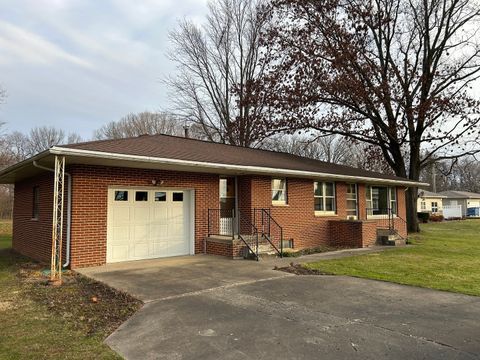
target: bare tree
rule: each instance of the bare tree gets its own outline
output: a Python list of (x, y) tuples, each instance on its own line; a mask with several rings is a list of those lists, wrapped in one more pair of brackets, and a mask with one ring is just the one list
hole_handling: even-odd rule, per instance
[[(271, 15), (273, 27), (266, 32), (263, 42), (270, 50), (266, 58), (271, 71), (262, 84), (262, 95), (267, 94), (274, 113), (270, 115), (269, 121), (276, 121), (279, 129), (313, 128), (324, 134), (339, 134), (367, 144), (381, 153), (385, 161), (396, 175), (414, 180), (419, 180), (421, 170), (433, 161), (455, 158), (479, 152), (480, 126), (480, 103), (469, 89), (480, 73), (480, 56), (479, 33), (480, 7), (477, 0), (327, 0), (323, 1), (303, 0), (274, 0)], [(416, 210), (417, 189), (412, 186), (407, 193), (407, 218), (409, 231), (419, 231)]]
[(179, 23), (179, 28), (169, 34), (173, 47), (169, 57), (177, 64), (178, 75), (165, 80), (171, 89), (171, 97), (175, 112), (184, 118), (198, 125), (209, 140), (249, 147), (258, 145), (266, 136), (265, 122), (259, 121), (261, 114), (267, 110), (263, 101), (257, 98), (254, 104), (251, 99), (257, 79), (265, 70), (259, 60), (260, 52), (259, 36), (265, 25), (262, 9), (264, 5), (262, 0), (213, 0), (208, 4), (209, 12), (206, 23), (202, 26), (196, 25), (193, 21), (185, 20)]
[[(423, 169), (421, 177), (423, 180), (431, 183), (436, 182), (436, 192), (451, 190), (456, 190), (467, 191), (476, 193), (480, 193), (480, 163), (474, 156), (470, 156), (461, 159), (447, 160), (437, 162), (430, 167)], [(430, 190), (434, 191), (431, 187)]]
[(330, 136), (326, 136), (316, 137), (312, 139), (298, 134), (290, 135), (283, 134), (274, 136), (266, 140), (262, 144), (262, 148), (275, 151), (289, 153), (305, 157), (332, 163), (341, 164), (348, 164), (351, 159), (352, 151), (351, 153), (352, 145), (343, 137), (334, 135)]
[(103, 126), (99, 129), (95, 131), (94, 137), (97, 139), (115, 139), (131, 137), (148, 134), (151, 135), (158, 134), (181, 135), (183, 131), (181, 124), (176, 118), (166, 113), (160, 112), (142, 112), (137, 114), (131, 113), (127, 115), (118, 121), (113, 121)]

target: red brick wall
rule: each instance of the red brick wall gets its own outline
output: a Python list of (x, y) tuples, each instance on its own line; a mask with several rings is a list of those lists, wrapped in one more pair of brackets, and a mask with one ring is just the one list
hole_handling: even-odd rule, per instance
[[(208, 208), (219, 208), (218, 175), (168, 171), (88, 166), (75, 166), (68, 167), (73, 179), (71, 266), (76, 267), (99, 265), (104, 264), (106, 259), (107, 209), (108, 186), (133, 186), (146, 187), (151, 186), (152, 179), (163, 181), (162, 187), (171, 188), (195, 188), (195, 253), (204, 252), (204, 242), (208, 231), (207, 214)], [(346, 219), (346, 185), (342, 182), (336, 182), (336, 216), (318, 217), (314, 213), (313, 180), (288, 178), (288, 206), (271, 206), (271, 178), (266, 176), (238, 176), (238, 194), (239, 208), (248, 215), (253, 208), (271, 208), (272, 215), (284, 229), (284, 239), (294, 238), (295, 248), (305, 248), (332, 243), (331, 222)], [(53, 175), (48, 173), (15, 184), (14, 225), (13, 245), (15, 250), (33, 258), (46, 261), (50, 261), (53, 190)], [(33, 189), (36, 185), (40, 186), (40, 216), (38, 221), (31, 220), (32, 212)], [(366, 219), (365, 185), (358, 184), (360, 220)], [(405, 196), (403, 188), (397, 188), (397, 203), (399, 215), (405, 220)], [(362, 239), (372, 239), (370, 226), (362, 226)], [(396, 220), (402, 236), (406, 236), (406, 227), (403, 221)]]
[(340, 247), (366, 247), (375, 245), (377, 237), (377, 225), (375, 221), (361, 220), (354, 221), (344, 220), (338, 220), (334, 221), (330, 221), (330, 245)]
[[(38, 261), (50, 263), (51, 259), (53, 204), (53, 173), (46, 172), (38, 176), (16, 183), (14, 190), (13, 227), (13, 234), (12, 245), (14, 250), (22, 254)], [(32, 219), (33, 211), (33, 188), (38, 186), (39, 190), (39, 214), (38, 219)], [(66, 233), (66, 213), (67, 211), (65, 202), (63, 244), (62, 263), (65, 263)], [(67, 195), (67, 188), (65, 188), (65, 199)]]
[[(331, 244), (333, 240), (331, 234), (331, 221), (345, 220), (347, 216), (346, 211), (346, 182), (336, 182), (336, 216), (316, 216), (314, 210), (313, 179), (303, 179), (287, 178), (288, 201), (286, 206), (273, 206), (271, 199), (271, 177), (265, 176), (242, 177), (239, 183), (239, 191), (243, 190), (244, 193), (239, 195), (239, 208), (270, 208), (273, 218), (283, 227), (285, 239), (293, 238), (295, 248), (299, 249)], [(365, 184), (358, 184), (358, 196), (359, 220), (366, 220), (366, 189)], [(367, 232), (361, 237), (366, 237), (365, 243), (374, 244), (377, 238), (370, 235), (376, 221), (370, 222), (362, 228), (359, 233)], [(398, 213), (405, 220), (405, 196), (402, 188), (398, 188), (397, 191)], [(406, 228), (402, 225), (401, 235), (406, 234)], [(396, 223), (399, 227), (403, 223), (397, 219)]]
[(215, 239), (207, 239), (206, 246), (206, 254), (225, 256), (231, 258), (239, 258), (243, 257), (245, 250), (246, 246), (244, 244), (241, 240), (235, 240), (223, 241)]
[(164, 182), (160, 187), (171, 188), (195, 188), (195, 253), (202, 253), (204, 249), (204, 242), (208, 232), (207, 215), (208, 208), (218, 208), (219, 196), (218, 189), (219, 175), (168, 171), (88, 166), (72, 166), (70, 170), (73, 181), (72, 216), (72, 241), (71, 248), (72, 268), (99, 265), (104, 264), (106, 260), (107, 214), (108, 186), (152, 186), (152, 179)]

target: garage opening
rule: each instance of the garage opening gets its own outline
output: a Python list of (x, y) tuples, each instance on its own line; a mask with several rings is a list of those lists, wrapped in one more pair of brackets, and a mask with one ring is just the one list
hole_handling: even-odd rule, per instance
[(193, 226), (193, 190), (146, 189), (136, 188), (110, 188), (108, 194), (107, 247), (107, 263), (185, 255), (194, 255)]

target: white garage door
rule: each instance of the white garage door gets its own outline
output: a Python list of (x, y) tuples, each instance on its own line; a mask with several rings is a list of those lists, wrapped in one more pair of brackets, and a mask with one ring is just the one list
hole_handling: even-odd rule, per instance
[(190, 203), (190, 191), (165, 190), (157, 189), (153, 190), (131, 189), (109, 189), (108, 198), (107, 253), (107, 262), (115, 262), (163, 257), (184, 255), (191, 254)]

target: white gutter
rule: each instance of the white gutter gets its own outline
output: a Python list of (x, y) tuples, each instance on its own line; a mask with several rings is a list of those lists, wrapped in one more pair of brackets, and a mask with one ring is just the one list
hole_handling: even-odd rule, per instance
[(264, 174), (293, 176), (317, 178), (325, 178), (352, 181), (381, 182), (387, 184), (394, 184), (416, 186), (427, 186), (430, 184), (406, 180), (406, 181), (379, 178), (356, 176), (296, 170), (273, 168), (265, 167), (227, 164), (204, 162), (145, 156), (124, 154), (85, 150), (57, 147), (55, 146), (50, 149), (50, 153), (55, 155), (72, 156), (76, 156), (114, 160), (125, 161), (133, 161), (158, 164), (186, 166), (202, 168), (207, 168), (221, 170), (229, 170), (253, 173), (260, 173)]
[[(63, 265), (64, 269), (70, 265), (70, 259), (71, 237), (71, 213), (72, 185), (71, 175), (65, 171), (65, 175), (67, 176), (68, 191), (67, 189), (67, 221), (66, 256), (66, 261)], [(36, 160), (33, 161), (33, 166), (48, 171), (55, 172), (55, 170), (38, 164)]]

